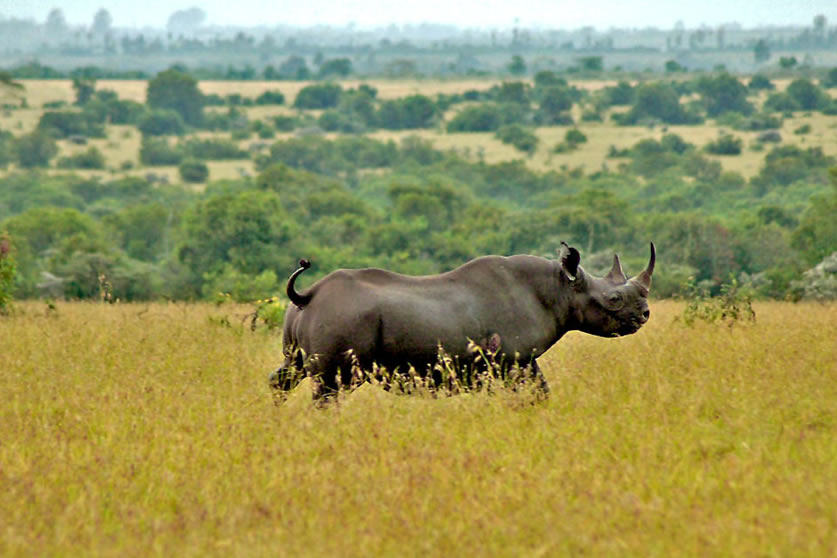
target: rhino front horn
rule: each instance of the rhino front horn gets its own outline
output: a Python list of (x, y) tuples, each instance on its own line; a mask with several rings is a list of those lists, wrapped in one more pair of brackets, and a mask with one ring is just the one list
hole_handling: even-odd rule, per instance
[(655, 246), (652, 241), (650, 244), (650, 259), (648, 265), (645, 270), (644, 270), (632, 280), (641, 287), (646, 294), (650, 290), (652, 275), (654, 270), (656, 255)]

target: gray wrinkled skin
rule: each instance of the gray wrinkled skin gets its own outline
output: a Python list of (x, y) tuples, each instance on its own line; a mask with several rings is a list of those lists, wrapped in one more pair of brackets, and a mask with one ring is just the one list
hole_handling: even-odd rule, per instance
[(422, 376), (431, 372), (441, 349), (462, 369), (474, 363), (474, 345), (488, 349), (499, 363), (528, 367), (547, 392), (548, 388), (535, 360), (572, 329), (603, 337), (632, 335), (649, 319), (647, 297), (655, 262), (655, 250), (652, 242), (649, 266), (632, 280), (627, 278), (616, 255), (611, 271), (602, 279), (583, 271), (578, 251), (564, 244), (559, 261), (527, 255), (479, 257), (445, 274), (415, 277), (378, 269), (337, 270), (320, 280), (302, 294), (295, 292), (294, 281), (310, 265), (304, 259), (289, 280), (287, 290), (291, 302), (283, 326), (285, 363), (269, 377), (270, 386), (282, 393), (292, 389), (304, 376), (311, 376), (319, 385), (316, 396), (329, 395), (338, 389), (338, 380), (348, 386), (353, 362), (371, 373), (374, 363), (392, 372), (406, 372), (411, 365)]

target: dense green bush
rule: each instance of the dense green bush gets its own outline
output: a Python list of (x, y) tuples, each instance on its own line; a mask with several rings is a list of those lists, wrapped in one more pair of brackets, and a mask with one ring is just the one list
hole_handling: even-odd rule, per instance
[(673, 85), (659, 82), (638, 85), (635, 100), (630, 111), (623, 114), (614, 114), (613, 119), (618, 123), (624, 125), (631, 125), (656, 120), (670, 124), (698, 124), (702, 122), (702, 118), (694, 112), (686, 109), (679, 101), (680, 93)]
[(520, 106), (513, 103), (500, 104), (487, 102), (466, 107), (455, 115), (447, 124), (447, 132), (482, 132), (495, 131), (504, 124), (521, 123), (525, 118), (526, 113)]
[(801, 110), (820, 110), (826, 107), (830, 102), (830, 98), (824, 90), (809, 80), (800, 78), (792, 81), (787, 87), (786, 92), (789, 97), (794, 100)]
[(743, 142), (741, 138), (727, 134), (725, 134), (717, 139), (706, 144), (704, 148), (708, 153), (719, 155), (737, 155), (741, 154)]
[(410, 129), (429, 128), (434, 124), (438, 110), (437, 106), (430, 98), (423, 95), (411, 95), (404, 98), (384, 101), (380, 104), (376, 114), (376, 122), (382, 128), (399, 130), (404, 129)]
[(533, 131), (519, 124), (507, 124), (500, 127), (494, 135), (502, 142), (511, 145), (519, 150), (531, 154), (537, 149), (538, 142), (538, 138)]
[(105, 159), (101, 151), (92, 146), (85, 151), (72, 155), (60, 158), (57, 163), (57, 168), (72, 169), (103, 169), (105, 166)]
[(323, 83), (309, 85), (301, 89), (294, 100), (294, 107), (304, 109), (324, 109), (337, 106), (342, 90), (340, 84), (330, 83)]
[(195, 183), (205, 183), (209, 176), (209, 169), (205, 162), (195, 159), (185, 159), (178, 165), (178, 171), (181, 178), (184, 182)]
[(754, 74), (748, 83), (748, 88), (754, 91), (769, 90), (775, 89), (775, 85), (769, 80), (769, 78), (762, 74)]
[(750, 114), (754, 111), (754, 107), (747, 99), (747, 88), (735, 77), (725, 72), (713, 77), (700, 78), (697, 83), (697, 89), (701, 96), (701, 100), (705, 107), (708, 116), (715, 117), (730, 112), (734, 112), (746, 115)]
[(58, 147), (54, 139), (47, 134), (36, 130), (36, 131), (19, 137), (16, 142), (15, 149), (19, 166), (23, 168), (43, 167), (47, 167), (50, 161), (58, 152)]
[(142, 117), (138, 125), (139, 130), (146, 136), (182, 135), (185, 131), (184, 121), (178, 113), (172, 110), (152, 110)]
[(86, 112), (52, 111), (47, 111), (42, 114), (37, 125), (37, 130), (41, 132), (49, 134), (56, 138), (64, 138), (72, 136), (101, 137), (105, 137), (105, 133), (103, 125), (97, 122), (93, 114)]
[(199, 126), (202, 122), (203, 117), (204, 97), (198, 88), (197, 81), (193, 76), (173, 68), (159, 73), (148, 82), (147, 93), (147, 105), (153, 109), (170, 110), (175, 111), (181, 118), (183, 122), (191, 126)]
[(219, 139), (199, 139), (195, 138), (179, 143), (178, 147), (185, 157), (207, 160), (216, 160), (249, 159), (249, 153), (238, 147), (238, 144), (229, 140)]
[(281, 91), (275, 90), (267, 90), (262, 93), (256, 97), (255, 102), (256, 105), (283, 105), (285, 101), (284, 95)]
[(176, 148), (171, 146), (165, 138), (144, 137), (141, 144), (140, 151), (140, 161), (143, 165), (156, 166), (176, 165), (180, 163), (183, 158), (182, 152)]

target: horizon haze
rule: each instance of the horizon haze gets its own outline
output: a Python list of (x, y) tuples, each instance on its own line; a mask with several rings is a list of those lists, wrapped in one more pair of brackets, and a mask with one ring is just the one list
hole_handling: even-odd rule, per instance
[(147, 0), (140, 4), (95, 0), (71, 0), (59, 3), (54, 0), (0, 0), (0, 19), (19, 18), (44, 22), (51, 9), (60, 8), (70, 25), (90, 25), (97, 10), (104, 8), (111, 14), (113, 26), (119, 28), (165, 27), (172, 12), (197, 7), (206, 13), (205, 26), (273, 27), (282, 25), (304, 27), (322, 25), (342, 27), (352, 25), (364, 28), (424, 23), (453, 25), (460, 28), (510, 28), (514, 27), (572, 29), (590, 26), (600, 30), (615, 28), (670, 28), (679, 23), (689, 28), (737, 23), (746, 28), (769, 26), (810, 25), (815, 16), (824, 15), (830, 25), (837, 23), (837, 3), (833, 0), (744, 0), (733, 3), (721, 0), (689, 1), (674, 5), (666, 0), (651, 0), (640, 3), (628, 3), (615, 0), (589, 0), (581, 9), (576, 2), (539, 0), (497, 1), (489, 4), (476, 0), (462, 0), (456, 3), (433, 0), (408, 5), (362, 0), (339, 2), (332, 0), (316, 0), (284, 6), (265, 0), (240, 0), (234, 3), (212, 0), (196, 2), (170, 2), (162, 0)]

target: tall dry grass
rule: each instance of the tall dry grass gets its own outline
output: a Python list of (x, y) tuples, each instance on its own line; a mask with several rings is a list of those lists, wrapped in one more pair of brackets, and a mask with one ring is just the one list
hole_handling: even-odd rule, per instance
[[(278, 337), (236, 327), (246, 309), (224, 310), (208, 305), (59, 303), (54, 313), (35, 302), (18, 304), (18, 314), (0, 323), (0, 555), (269, 555), (273, 556), (536, 555), (832, 555), (837, 537), (837, 306), (757, 304), (757, 324), (732, 327), (702, 324), (688, 329), (675, 320), (683, 306), (668, 302), (653, 303), (651, 323), (634, 336), (609, 340), (571, 333), (542, 359), (553, 392), (549, 402), (535, 406), (516, 393), (478, 394), (438, 399), (393, 396), (369, 385), (323, 410), (314, 409), (303, 387), (282, 406), (274, 406), (266, 384), (267, 373), (280, 362)], [(226, 312), (232, 327), (218, 326), (220, 313)]]

